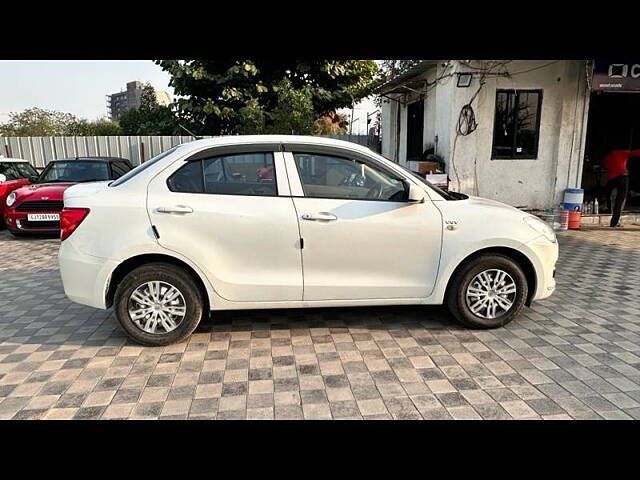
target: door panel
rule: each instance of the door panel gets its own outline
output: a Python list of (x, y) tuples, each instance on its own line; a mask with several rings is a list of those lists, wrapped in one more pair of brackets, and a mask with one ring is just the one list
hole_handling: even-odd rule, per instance
[[(442, 222), (440, 213), (429, 199), (420, 204), (394, 200), (406, 197), (403, 180), (392, 172), (362, 157), (356, 158), (343, 151), (309, 153), (285, 153), (285, 160), (304, 245), (303, 254), (304, 300), (330, 300), (420, 298), (427, 297), (433, 290), (440, 258)], [(323, 196), (336, 198), (311, 198)]]
[[(287, 196), (236, 195), (172, 192), (167, 186), (167, 179), (183, 165), (178, 165), (169, 172), (161, 174), (150, 183), (148, 191), (148, 210), (152, 224), (156, 226), (159, 234), (158, 244), (184, 255), (205, 271), (218, 295), (230, 301), (298, 301), (302, 299), (302, 268), (298, 224), (294, 206), (291, 198), (282, 186), (286, 183), (281, 153), (274, 153), (275, 169), (284, 179), (278, 179), (278, 192)], [(180, 184), (189, 184), (182, 179)]]
[[(429, 200), (420, 204), (351, 200), (303, 198), (293, 198), (300, 217), (300, 228), (303, 244), (304, 300), (330, 300), (400, 298), (415, 298), (428, 296), (433, 288), (439, 264), (442, 222), (439, 212)], [(304, 220), (303, 215), (327, 216), (327, 220)]]

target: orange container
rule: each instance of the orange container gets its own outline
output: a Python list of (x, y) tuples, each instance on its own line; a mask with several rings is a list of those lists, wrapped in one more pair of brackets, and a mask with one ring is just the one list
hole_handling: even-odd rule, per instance
[(581, 224), (581, 212), (579, 211), (570, 211), (568, 214), (568, 228), (571, 229), (579, 229)]

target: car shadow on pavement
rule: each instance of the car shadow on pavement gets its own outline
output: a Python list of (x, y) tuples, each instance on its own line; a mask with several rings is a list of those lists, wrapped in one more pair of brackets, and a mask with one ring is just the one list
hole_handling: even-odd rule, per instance
[(283, 329), (361, 327), (368, 329), (382, 329), (387, 330), (417, 328), (437, 330), (457, 328), (459, 325), (443, 306), (387, 306), (312, 308), (300, 309), (239, 310), (229, 311), (213, 311), (209, 320), (204, 320), (195, 332), (218, 331), (234, 331), (242, 329)]

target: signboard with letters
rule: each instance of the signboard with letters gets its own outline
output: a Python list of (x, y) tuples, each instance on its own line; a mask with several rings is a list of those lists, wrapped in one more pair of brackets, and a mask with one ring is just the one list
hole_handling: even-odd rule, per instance
[(596, 60), (594, 65), (592, 90), (628, 92), (640, 92), (640, 58), (636, 61), (620, 61)]

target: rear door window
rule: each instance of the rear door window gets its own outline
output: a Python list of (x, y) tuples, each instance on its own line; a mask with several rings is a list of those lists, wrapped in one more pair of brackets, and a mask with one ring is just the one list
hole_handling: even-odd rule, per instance
[(203, 160), (204, 177), (206, 193), (215, 194), (244, 195), (276, 196), (277, 192), (273, 154), (269, 152), (260, 152), (216, 157)]
[(169, 189), (174, 192), (256, 196), (277, 196), (276, 177), (273, 154), (269, 152), (260, 152), (218, 156), (191, 161), (182, 167), (171, 176), (167, 182)]
[(169, 189), (174, 192), (189, 193), (204, 193), (204, 189), (202, 169), (202, 165), (201, 161), (192, 161), (183, 166), (170, 177), (167, 181)]

